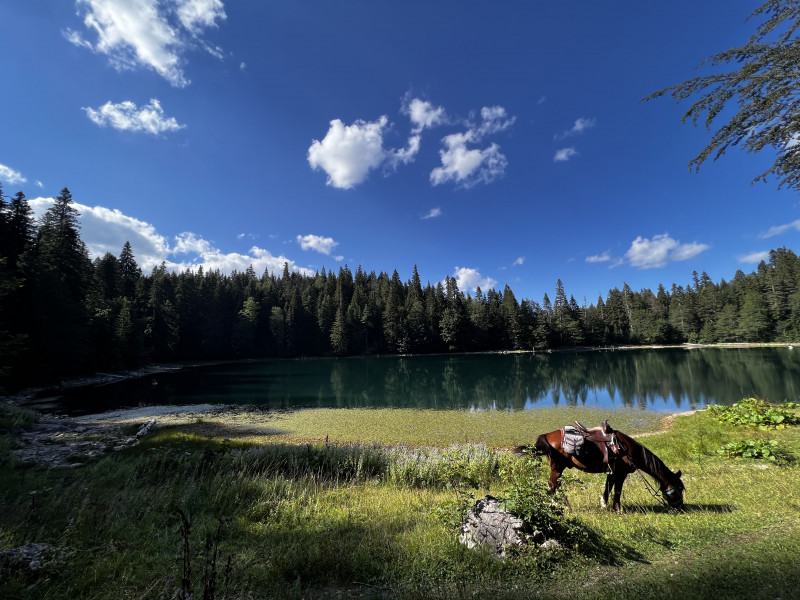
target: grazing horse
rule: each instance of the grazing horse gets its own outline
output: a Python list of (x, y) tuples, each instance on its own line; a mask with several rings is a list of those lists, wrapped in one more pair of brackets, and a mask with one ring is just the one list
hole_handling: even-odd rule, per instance
[[(535, 454), (546, 456), (551, 468), (549, 480), (550, 494), (555, 493), (561, 483), (560, 477), (566, 468), (575, 468), (590, 473), (607, 473), (607, 477), (604, 492), (601, 498), (601, 505), (607, 508), (609, 495), (613, 489), (613, 510), (621, 512), (620, 498), (623, 484), (627, 476), (638, 469), (649, 475), (658, 483), (661, 494), (670, 508), (679, 509), (683, 508), (683, 493), (685, 488), (681, 479), (681, 470), (673, 473), (655, 454), (626, 434), (612, 429), (606, 421), (601, 428), (586, 429), (576, 422), (577, 429), (585, 439), (582, 452), (577, 456), (564, 450), (564, 428), (539, 435), (534, 446)], [(531, 450), (530, 446), (520, 446), (517, 451)]]

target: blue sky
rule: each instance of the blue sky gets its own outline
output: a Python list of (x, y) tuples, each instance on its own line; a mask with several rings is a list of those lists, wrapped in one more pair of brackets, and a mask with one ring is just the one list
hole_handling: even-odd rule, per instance
[(672, 2), (442, 2), (147, 0), (8, 0), (0, 4), (0, 132), (0, 177), (7, 197), (22, 190), (40, 215), (63, 186), (69, 187), (82, 215), (82, 236), (94, 256), (118, 252), (127, 239), (145, 272), (164, 261), (173, 268), (281, 270), (284, 261), (304, 273), (343, 266), (398, 273), (406, 281), (417, 264), (423, 283), (457, 277), (462, 291), (510, 285), (518, 299), (552, 297), (558, 278), (581, 305), (626, 282), (634, 290), (689, 283), (693, 270), (708, 272), (714, 281), (753, 270), (769, 249), (784, 246), (797, 250), (800, 222), (796, 192), (750, 181), (770, 165), (773, 157), (735, 151), (691, 174), (686, 165), (710, 140), (710, 131), (679, 122), (686, 107), (667, 99), (639, 102), (645, 95), (693, 76), (707, 56), (745, 42), (756, 26), (744, 20), (761, 2), (676, 1)]

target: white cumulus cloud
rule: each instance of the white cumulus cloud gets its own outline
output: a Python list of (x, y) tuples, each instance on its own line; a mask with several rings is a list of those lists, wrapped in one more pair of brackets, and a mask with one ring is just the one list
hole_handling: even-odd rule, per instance
[(663, 267), (670, 262), (687, 260), (707, 250), (710, 246), (695, 242), (688, 244), (682, 244), (665, 233), (649, 239), (638, 236), (632, 243), (630, 248), (624, 256), (631, 265), (643, 269)]
[(27, 180), (20, 172), (0, 163), (0, 179), (12, 185), (26, 183)]
[(109, 102), (97, 108), (83, 107), (89, 119), (96, 124), (102, 127), (107, 125), (113, 128), (124, 131), (145, 132), (153, 135), (180, 130), (186, 126), (178, 123), (174, 117), (166, 117), (158, 99), (151, 99), (149, 103), (140, 108), (130, 101), (125, 101), (118, 103)]
[(430, 180), (433, 185), (439, 185), (453, 180), (459, 185), (466, 188), (472, 187), (478, 183), (488, 183), (503, 176), (508, 163), (506, 157), (500, 152), (500, 148), (495, 142), (483, 149), (468, 148), (468, 144), (474, 141), (474, 136), (468, 132), (448, 135), (442, 140), (445, 146), (440, 152), (442, 166), (434, 168), (430, 174)]
[(217, 20), (225, 20), (227, 17), (225, 12), (223, 3), (219, 0), (178, 0), (176, 3), (176, 13), (180, 22), (186, 30), (195, 35), (199, 35), (205, 28), (214, 28), (218, 27)]
[(296, 239), (303, 250), (313, 250), (329, 256), (334, 248), (339, 245), (333, 238), (310, 234), (305, 236), (298, 235)]
[(358, 120), (351, 125), (346, 125), (339, 119), (332, 120), (327, 134), (321, 141), (315, 139), (309, 148), (307, 159), (313, 169), (321, 168), (328, 175), (327, 184), (337, 188), (349, 189), (363, 182), (367, 177), (370, 171), (378, 167), (384, 160), (386, 155), (383, 145), (383, 131), (389, 122), (386, 116), (381, 116), (377, 121), (369, 122)]
[(217, 26), (217, 22), (226, 18), (222, 2), (218, 0), (76, 0), (77, 11), (87, 29), (96, 35), (96, 41), (92, 43), (75, 30), (67, 29), (64, 33), (66, 39), (76, 45), (107, 56), (112, 66), (118, 70), (145, 68), (152, 69), (175, 87), (186, 87), (190, 82), (183, 72), (184, 54), (196, 43), (216, 56), (220, 55), (219, 49), (211, 46), (199, 37), (205, 29)]
[(463, 268), (456, 267), (455, 272), (453, 276), (456, 280), (459, 291), (466, 293), (474, 293), (478, 286), (483, 290), (493, 288), (498, 282), (492, 278), (482, 276), (478, 270), (471, 268)]
[[(172, 271), (202, 268), (206, 271), (215, 270), (228, 274), (235, 270), (241, 272), (252, 266), (260, 275), (266, 268), (272, 273), (282, 273), (284, 263), (288, 263), (290, 270), (313, 276), (312, 270), (298, 267), (294, 261), (282, 255), (274, 255), (265, 249), (254, 246), (247, 253), (223, 252), (213, 243), (192, 232), (183, 232), (171, 239), (159, 233), (153, 225), (122, 213), (118, 210), (97, 206), (92, 207), (74, 202), (74, 206), (79, 213), (80, 234), (92, 258), (102, 257), (107, 251), (118, 256), (125, 242), (129, 241), (139, 266), (146, 273), (163, 263)], [(36, 217), (40, 218), (53, 204), (53, 199), (40, 197), (28, 201)]]
[(435, 218), (441, 216), (442, 212), (440, 208), (439, 207), (435, 207), (435, 208), (430, 209), (426, 214), (421, 217), (421, 220), (425, 220)]
[(431, 128), (446, 122), (446, 114), (443, 107), (435, 107), (432, 103), (416, 98), (405, 101), (402, 110), (403, 113), (408, 115), (413, 125), (412, 133), (417, 134), (428, 128)]
[(500, 153), (500, 146), (494, 143), (484, 148), (470, 148), (469, 146), (481, 143), (485, 136), (497, 133), (509, 128), (515, 121), (515, 117), (509, 117), (502, 106), (481, 108), (481, 124), (471, 124), (467, 131), (448, 135), (441, 139), (444, 147), (439, 153), (442, 165), (432, 170), (430, 174), (430, 181), (434, 186), (453, 181), (460, 187), (468, 188), (480, 183), (489, 183), (504, 175), (508, 162), (504, 154)]

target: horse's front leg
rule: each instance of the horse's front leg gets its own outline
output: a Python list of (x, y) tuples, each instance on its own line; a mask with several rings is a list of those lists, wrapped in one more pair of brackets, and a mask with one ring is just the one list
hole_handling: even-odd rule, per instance
[(618, 513), (622, 513), (621, 500), (622, 487), (627, 476), (627, 473), (623, 473), (615, 474), (614, 490), (613, 503), (613, 509)]
[(608, 501), (609, 495), (614, 485), (613, 474), (609, 473), (606, 480), (604, 491), (600, 499), (601, 507), (605, 509), (608, 507)]

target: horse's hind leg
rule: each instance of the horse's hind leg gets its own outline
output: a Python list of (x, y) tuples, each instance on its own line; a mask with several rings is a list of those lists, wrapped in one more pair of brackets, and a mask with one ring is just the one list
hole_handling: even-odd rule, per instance
[[(562, 482), (561, 477), (563, 472), (563, 468), (559, 468), (555, 463), (551, 462), (551, 471), (548, 483), (549, 483), (549, 490), (550, 495), (554, 495), (555, 493), (561, 485)], [(568, 500), (564, 496), (564, 502), (566, 506), (570, 506)]]
[(551, 464), (551, 471), (548, 483), (549, 484), (550, 494), (555, 494), (556, 490), (560, 487), (561, 483), (561, 476), (563, 471), (558, 469), (555, 464)]

